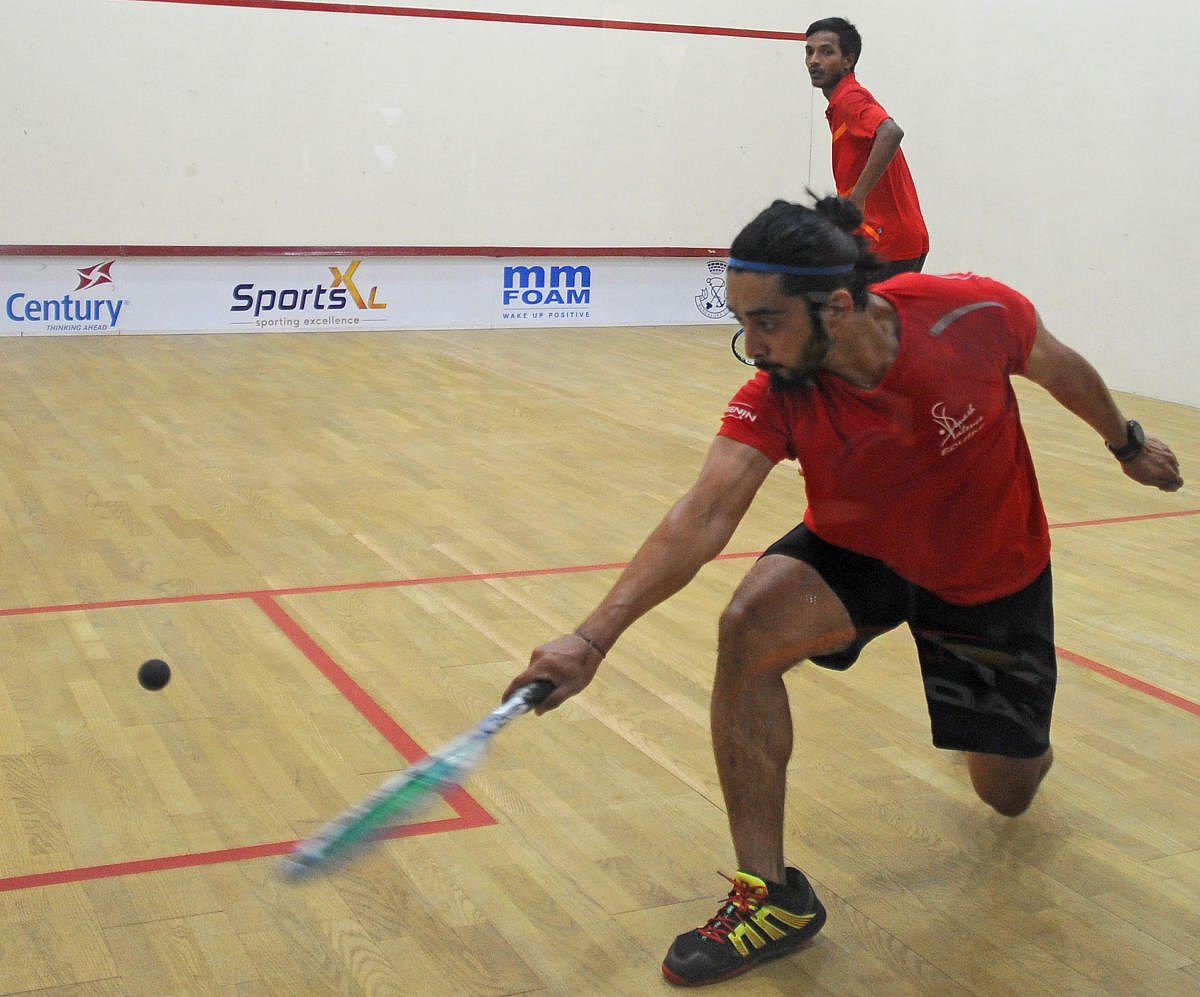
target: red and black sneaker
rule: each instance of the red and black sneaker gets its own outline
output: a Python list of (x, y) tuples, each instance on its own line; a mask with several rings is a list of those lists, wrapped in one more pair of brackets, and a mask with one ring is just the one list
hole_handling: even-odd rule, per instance
[(817, 933), (825, 923), (826, 911), (804, 875), (797, 869), (787, 868), (785, 884), (771, 883), (741, 871), (730, 879), (733, 888), (717, 913), (706, 925), (678, 936), (672, 945), (662, 965), (663, 975), (672, 983), (687, 986), (697, 986), (721, 981), (745, 972), (762, 962), (787, 954)]

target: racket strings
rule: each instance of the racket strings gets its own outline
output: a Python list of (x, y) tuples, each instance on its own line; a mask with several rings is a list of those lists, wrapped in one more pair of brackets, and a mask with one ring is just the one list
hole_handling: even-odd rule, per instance
[(745, 351), (745, 336), (744, 329), (739, 328), (734, 334), (731, 340), (731, 349), (735, 358), (745, 365), (753, 367), (758, 367), (754, 360), (748, 357)]

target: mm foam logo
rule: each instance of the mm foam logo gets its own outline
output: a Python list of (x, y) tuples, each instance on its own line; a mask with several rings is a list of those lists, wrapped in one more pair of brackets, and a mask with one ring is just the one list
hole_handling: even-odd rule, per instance
[(515, 265), (504, 267), (502, 298), (503, 316), (506, 320), (584, 318), (589, 317), (592, 298), (592, 270), (588, 265)]
[(379, 299), (379, 285), (372, 285), (364, 297), (356, 275), (363, 260), (355, 259), (344, 270), (336, 265), (328, 267), (333, 278), (329, 283), (316, 282), (308, 286), (265, 287), (252, 282), (237, 284), (232, 290), (233, 303), (230, 307), (230, 313), (250, 315), (258, 328), (285, 327), (292, 328), (358, 325), (363, 313), (387, 310), (388, 304)]
[(78, 282), (73, 290), (58, 297), (47, 297), (20, 290), (10, 293), (5, 300), (5, 314), (10, 321), (23, 325), (29, 323), (47, 332), (100, 332), (115, 329), (127, 300), (106, 296), (102, 290), (94, 294), (79, 294), (79, 292), (90, 292), (114, 283), (111, 272), (115, 259), (76, 270)]

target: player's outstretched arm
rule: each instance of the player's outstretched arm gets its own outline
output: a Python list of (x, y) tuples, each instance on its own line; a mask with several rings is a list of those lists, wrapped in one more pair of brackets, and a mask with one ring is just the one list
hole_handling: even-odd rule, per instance
[[(1045, 328), (1039, 316), (1036, 339), (1026, 366), (1026, 376), (1043, 387), (1061, 404), (1091, 426), (1112, 446), (1121, 448), (1127, 441), (1127, 419), (1118, 407), (1102, 377), (1085, 358), (1053, 337)], [(1177, 458), (1168, 446), (1157, 438), (1147, 437), (1141, 451), (1119, 465), (1126, 475), (1140, 483), (1170, 492), (1178, 490), (1183, 484)]]
[(892, 118), (888, 118), (878, 126), (867, 160), (848, 198), (856, 204), (861, 211), (865, 211), (866, 199), (884, 174), (900, 147), (904, 132)]
[(572, 634), (561, 636), (533, 650), (528, 668), (515, 677), (503, 696), (508, 698), (515, 689), (538, 678), (554, 682), (556, 689), (536, 710), (540, 713), (552, 709), (590, 683), (603, 659), (623, 631), (645, 613), (687, 585), (703, 565), (718, 555), (725, 547), (773, 465), (770, 459), (751, 446), (720, 436), (714, 440), (696, 483), (671, 509), (645, 541), (602, 602)]

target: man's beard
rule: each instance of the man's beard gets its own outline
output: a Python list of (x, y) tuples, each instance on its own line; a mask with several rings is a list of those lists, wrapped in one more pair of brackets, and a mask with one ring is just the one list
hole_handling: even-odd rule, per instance
[(768, 370), (769, 382), (771, 389), (776, 392), (781, 393), (803, 389), (811, 385), (816, 369), (812, 368), (799, 371), (788, 368), (774, 368)]
[(814, 376), (821, 370), (832, 343), (822, 323), (814, 314), (815, 319), (813, 336), (810, 340), (808, 349), (799, 366), (789, 367), (775, 365), (765, 368), (768, 373), (770, 386), (775, 391), (784, 392), (802, 389), (812, 384)]

